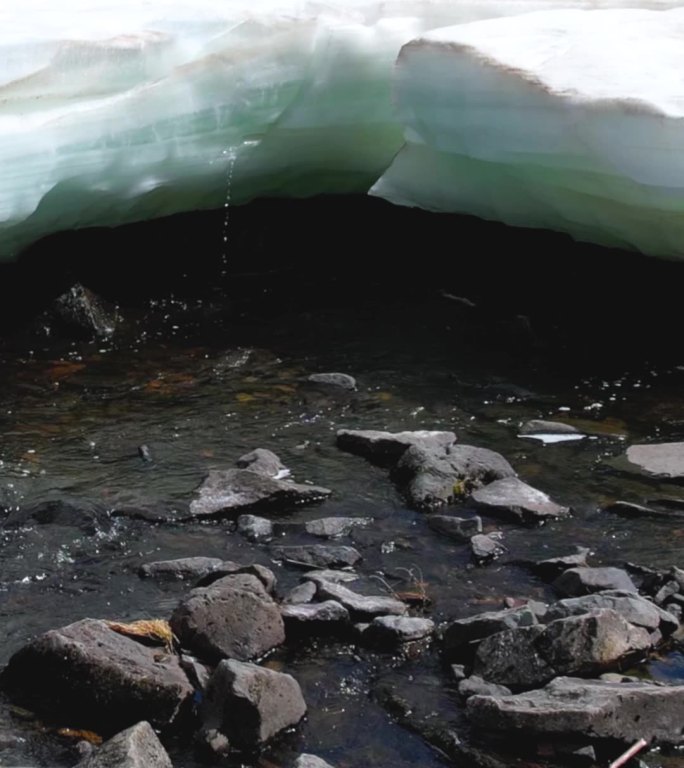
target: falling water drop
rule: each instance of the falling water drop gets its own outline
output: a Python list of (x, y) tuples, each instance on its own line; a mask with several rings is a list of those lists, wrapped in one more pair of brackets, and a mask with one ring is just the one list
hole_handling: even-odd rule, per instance
[(232, 187), (235, 165), (237, 157), (237, 150), (232, 147), (221, 152), (227, 161), (226, 172), (226, 194), (224, 200), (224, 215), (222, 229), (221, 271), (220, 276), (223, 280), (227, 274), (228, 246), (228, 235), (230, 219), (230, 209), (232, 193)]

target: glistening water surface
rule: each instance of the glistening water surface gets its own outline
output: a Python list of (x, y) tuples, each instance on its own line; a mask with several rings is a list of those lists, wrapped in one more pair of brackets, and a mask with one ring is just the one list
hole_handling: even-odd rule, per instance
[[(5, 506), (23, 509), (49, 498), (69, 498), (100, 505), (103, 510), (150, 503), (167, 508), (187, 503), (209, 469), (231, 467), (238, 457), (257, 446), (274, 450), (297, 478), (334, 489), (333, 498), (316, 506), (294, 509), (284, 518), (295, 521), (342, 515), (372, 517), (375, 523), (339, 541), (357, 547), (363, 556), (360, 589), (368, 593), (411, 588), (423, 581), (432, 604), (424, 612), (438, 622), (504, 606), (504, 597), (553, 599), (551, 588), (530, 573), (523, 562), (572, 553), (576, 545), (591, 548), (590, 564), (680, 565), (684, 530), (684, 489), (676, 484), (648, 481), (619, 473), (608, 461), (636, 442), (684, 439), (683, 371), (676, 358), (647, 360), (640, 353), (608, 361), (596, 355), (571, 359), (539, 341), (526, 319), (513, 315), (489, 320), (448, 291), (389, 292), (350, 294), (346, 301), (284, 302), (275, 310), (265, 302), (226, 317), (203, 302), (160, 300), (129, 316), (128, 327), (110, 342), (19, 341), (4, 345), (0, 386), (0, 492)], [(153, 583), (137, 577), (138, 566), (149, 561), (199, 555), (266, 564), (277, 573), (281, 595), (297, 582), (302, 572), (273, 561), (267, 545), (250, 544), (234, 531), (230, 521), (163, 523), (106, 515), (90, 522), (5, 524), (0, 530), (0, 611), (3, 629), (2, 664), (34, 635), (87, 616), (112, 619), (167, 618), (190, 583)], [(310, 711), (302, 725), (258, 758), (259, 765), (289, 765), (299, 751), (313, 752), (342, 768), (443, 764), (441, 753), (398, 723), (385, 694), (409, 691), (424, 717), (460, 727), (461, 704), (435, 647), (409, 658), (360, 650), (346, 642), (324, 641), (289, 644), (267, 662), (294, 674), (302, 686)], [(519, 527), (484, 517), (486, 530), (502, 530), (505, 555), (489, 565), (473, 568), (468, 547), (429, 529), (423, 514), (408, 507), (385, 470), (335, 448), (335, 431), (343, 427), (387, 430), (450, 429), (463, 441), (504, 453), (521, 478), (573, 509), (573, 517), (537, 528)], [(0, 726), (0, 765), (73, 765), (72, 747), (51, 729), (4, 704)], [(561, 419), (578, 425), (588, 436), (575, 442), (548, 444), (518, 437), (518, 427), (529, 418)], [(627, 519), (602, 511), (604, 504), (619, 498), (640, 503), (669, 498), (669, 514)], [(357, 377), (357, 392), (315, 387), (305, 381), (311, 372), (344, 371)], [(176, 767), (211, 763), (188, 743), (169, 743)], [(684, 679), (679, 652), (652, 663), (655, 678)], [(315, 542), (304, 535), (292, 533), (286, 543)], [(143, 461), (137, 448), (147, 445), (152, 461)]]

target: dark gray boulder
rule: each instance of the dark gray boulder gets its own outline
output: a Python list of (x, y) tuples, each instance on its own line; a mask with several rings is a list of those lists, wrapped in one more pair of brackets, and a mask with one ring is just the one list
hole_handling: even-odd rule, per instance
[(51, 525), (63, 527), (76, 528), (90, 535), (95, 535), (98, 531), (107, 530), (111, 527), (111, 521), (108, 513), (101, 505), (78, 499), (61, 498), (47, 500), (38, 503), (25, 506), (13, 506), (4, 520), (2, 526), (9, 528), (38, 525)]
[(237, 532), (249, 540), (255, 542), (270, 541), (274, 535), (274, 529), (273, 522), (266, 518), (249, 514), (239, 515), (237, 522)]
[(472, 500), (488, 514), (493, 515), (517, 522), (527, 524), (538, 523), (567, 516), (570, 510), (553, 502), (548, 495), (528, 485), (515, 477), (507, 477), (475, 490), (472, 495)]
[(406, 450), (397, 464), (395, 475), (397, 481), (404, 490), (410, 503), (420, 509), (434, 509), (449, 503), (473, 489), (494, 481), (515, 476), (515, 472), (502, 455), (488, 449), (456, 443), (445, 447), (441, 445), (415, 445)]
[(306, 522), (304, 526), (306, 532), (311, 535), (323, 538), (333, 538), (347, 535), (356, 528), (362, 528), (367, 527), (372, 524), (373, 518), (351, 517), (328, 517)]
[(447, 657), (454, 658), (462, 655), (472, 644), (489, 636), (503, 631), (536, 625), (538, 622), (536, 614), (529, 608), (525, 606), (498, 611), (485, 612), (451, 622), (444, 631), (442, 638), (443, 651)]
[(438, 532), (446, 535), (459, 541), (469, 541), (473, 536), (482, 533), (482, 521), (480, 517), (476, 516), (465, 518), (439, 514), (430, 514), (427, 519), (429, 527)]
[[(289, 675), (231, 659), (220, 663), (212, 676), (201, 711), (203, 736), (209, 744), (220, 744), (219, 752), (224, 752), (229, 747), (248, 750), (261, 746), (281, 731), (297, 724), (306, 713), (306, 705), (299, 686), (295, 679)], [(215, 739), (215, 734), (222, 734), (228, 742)]]
[(258, 448), (240, 457), (236, 462), (236, 466), (241, 469), (248, 469), (253, 472), (273, 478), (281, 478), (288, 475), (289, 471), (281, 461), (277, 455), (268, 449)]
[(301, 545), (297, 546), (275, 546), (270, 549), (274, 558), (294, 565), (306, 567), (333, 568), (348, 566), (353, 566), (362, 559), (361, 554), (354, 547), (344, 546), (320, 545)]
[(428, 638), (434, 633), (435, 626), (433, 621), (425, 618), (390, 615), (376, 617), (365, 629), (362, 634), (362, 641), (366, 644), (381, 648), (391, 649), (399, 645)]
[(355, 390), (357, 385), (355, 378), (347, 374), (338, 372), (332, 372), (328, 373), (317, 373), (311, 374), (307, 377), (307, 381), (313, 384), (322, 385), (328, 387), (335, 387), (344, 390), (351, 391)]
[(215, 662), (227, 657), (243, 660), (258, 658), (284, 641), (285, 637), (284, 624), (278, 607), (257, 577), (249, 574), (237, 574), (224, 577), (207, 587), (193, 589), (179, 604), (174, 612), (170, 622), (174, 632), (184, 647), (211, 662)]
[(166, 751), (148, 722), (140, 722), (135, 725), (117, 734), (104, 743), (101, 747), (90, 756), (79, 762), (76, 768), (172, 768), (172, 763)]
[(600, 610), (593, 613), (556, 620), (546, 624), (501, 632), (482, 640), (476, 651), (473, 672), (489, 681), (504, 685), (517, 690), (542, 686), (558, 675), (590, 675), (609, 670), (621, 662), (646, 651), (652, 646), (648, 630), (631, 625), (613, 610)]
[(192, 518), (227, 516), (234, 516), (254, 510), (265, 510), (276, 512), (307, 504), (319, 502), (330, 496), (332, 492), (328, 489), (312, 485), (298, 484), (284, 480), (280, 480), (246, 469), (231, 469), (220, 471), (211, 471), (199, 487), (197, 496), (190, 504), (189, 513)]
[(405, 431), (396, 433), (373, 430), (352, 430), (342, 429), (337, 432), (337, 446), (341, 449), (367, 459), (373, 463), (383, 466), (393, 466), (401, 457), (407, 449), (413, 446), (436, 447), (445, 448), (455, 442), (457, 438), (453, 432), (445, 431)]
[(361, 621), (372, 619), (377, 616), (390, 615), (404, 615), (407, 611), (407, 606), (399, 600), (388, 596), (367, 596), (361, 595), (339, 584), (323, 581), (317, 581), (317, 596), (324, 600), (335, 600), (342, 604), (350, 613), (354, 620)]
[(0, 679), (0, 685), (14, 702), (35, 712), (47, 719), (108, 735), (146, 719), (156, 728), (164, 729), (182, 720), (189, 708), (193, 694), (193, 688), (175, 655), (159, 647), (150, 647), (112, 630), (104, 621), (85, 619), (59, 629), (52, 630), (38, 637), (12, 656)]
[(607, 590), (619, 590), (636, 593), (637, 589), (629, 575), (626, 571), (613, 567), (577, 567), (566, 570), (553, 582), (553, 586), (559, 594), (568, 597), (574, 597)]
[(507, 687), (491, 683), (476, 675), (473, 675), (460, 681), (458, 685), (458, 690), (459, 694), (463, 699), (467, 699), (474, 695), (499, 696), (506, 696), (512, 693)]
[(224, 561), (219, 558), (203, 557), (189, 557), (172, 560), (159, 561), (143, 564), (137, 574), (142, 578), (147, 578), (162, 581), (167, 581), (198, 579), (220, 568)]
[(594, 739), (615, 739), (631, 745), (638, 737), (659, 743), (676, 745), (682, 743), (682, 724), (684, 720), (684, 686), (664, 686), (647, 683), (620, 683), (559, 677), (542, 689), (510, 696), (474, 696), (467, 701), (467, 713), (474, 726), (487, 732), (506, 732), (551, 737), (561, 736)]
[(331, 599), (323, 602), (296, 604), (286, 604), (281, 606), (281, 611), (285, 624), (287, 635), (315, 634), (338, 631), (342, 625), (349, 624), (350, 620), (349, 611), (338, 602)]

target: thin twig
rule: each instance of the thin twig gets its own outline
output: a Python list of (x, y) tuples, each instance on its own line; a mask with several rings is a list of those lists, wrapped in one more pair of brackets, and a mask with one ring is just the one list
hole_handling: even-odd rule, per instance
[(609, 768), (620, 768), (645, 747), (648, 743), (645, 739), (641, 738), (626, 751), (610, 764)]

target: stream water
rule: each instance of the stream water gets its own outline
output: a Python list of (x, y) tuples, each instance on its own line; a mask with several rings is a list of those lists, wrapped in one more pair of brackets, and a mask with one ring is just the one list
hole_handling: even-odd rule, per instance
[[(432, 602), (426, 613), (438, 622), (501, 606), (504, 597), (552, 598), (551, 588), (532, 575), (520, 562), (571, 553), (576, 545), (590, 547), (592, 564), (682, 565), (684, 534), (684, 487), (632, 478), (616, 472), (608, 461), (634, 442), (684, 439), (683, 370), (675, 354), (649, 361), (638, 352), (615, 359), (596, 355), (569, 359), (552, 346), (539, 346), (517, 315), (485, 322), (469, 307), (437, 290), (367, 291), (342, 301), (304, 301), (259, 302), (226, 317), (203, 301), (162, 299), (130, 314), (128, 328), (110, 342), (8, 341), (2, 349), (0, 392), (0, 493), (5, 506), (22, 507), (51, 498), (80, 499), (109, 508), (122, 504), (187, 502), (208, 469), (230, 467), (240, 455), (259, 446), (275, 451), (298, 479), (333, 488), (334, 497), (320, 505), (294, 510), (288, 520), (340, 515), (372, 517), (375, 524), (344, 539), (362, 552), (362, 589), (373, 593), (422, 581)], [(35, 634), (88, 616), (124, 620), (167, 617), (189, 585), (152, 583), (138, 578), (138, 566), (149, 561), (199, 555), (266, 564), (277, 572), (281, 594), (298, 581), (299, 572), (272, 562), (267, 547), (246, 543), (227, 522), (159, 524), (119, 516), (84, 526), (34, 523), (0, 527), (1, 664)], [(438, 766), (444, 758), (418, 735), (402, 727), (381, 703), (383, 686), (406, 687), (427, 716), (459, 723), (460, 703), (434, 648), (415, 658), (374, 655), (333, 640), (287, 647), (268, 662), (293, 674), (301, 683), (310, 711), (303, 725), (259, 758), (262, 766), (287, 765), (299, 751), (314, 752), (340, 768)], [(460, 440), (504, 453), (521, 477), (573, 509), (573, 517), (538, 528), (523, 528), (485, 519), (487, 530), (502, 529), (507, 554), (489, 566), (472, 568), (468, 548), (429, 529), (423, 515), (408, 508), (385, 471), (335, 448), (335, 431), (340, 428), (454, 429)], [(72, 765), (75, 761), (67, 742), (4, 703), (0, 711), (0, 765)], [(529, 418), (567, 419), (592, 434), (581, 441), (551, 444), (518, 438), (518, 426)], [(601, 511), (606, 502), (617, 499), (639, 502), (667, 498), (682, 503), (661, 517), (626, 519)], [(358, 391), (352, 394), (312, 387), (304, 381), (309, 373), (344, 371), (358, 378)], [(640, 670), (661, 679), (684, 680), (682, 656), (676, 650)], [(207, 764), (191, 746), (171, 743), (175, 766)], [(143, 461), (137, 449), (147, 445), (153, 461)], [(307, 542), (306, 536), (291, 534), (288, 543)]]

